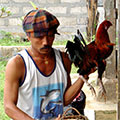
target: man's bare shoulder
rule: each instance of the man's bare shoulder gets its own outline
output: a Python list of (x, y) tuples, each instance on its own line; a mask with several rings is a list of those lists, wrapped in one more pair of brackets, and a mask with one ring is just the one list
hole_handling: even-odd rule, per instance
[(16, 56), (11, 58), (8, 62), (6, 66), (6, 75), (9, 76), (16, 76), (18, 78), (22, 77), (22, 76), (24, 73), (23, 74), (24, 70), (24, 63), (21, 57), (22, 56), (17, 55)]
[(24, 64), (23, 60), (22, 60), (21, 56), (17, 55), (15, 56), (10, 59), (9, 60), (7, 64), (7, 66), (11, 66), (12, 65), (18, 67)]

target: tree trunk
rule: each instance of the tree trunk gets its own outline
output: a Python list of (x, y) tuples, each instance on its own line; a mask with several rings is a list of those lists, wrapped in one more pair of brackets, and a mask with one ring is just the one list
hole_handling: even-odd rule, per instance
[(98, 24), (99, 12), (97, 10), (97, 6), (98, 0), (86, 0), (87, 4), (88, 16), (88, 21), (86, 30), (87, 32), (87, 40), (90, 42), (91, 41), (94, 36), (95, 38), (96, 33), (96, 29)]
[[(108, 31), (110, 39), (110, 40), (112, 43), (116, 43), (116, 11), (115, 13), (116, 9), (116, 0), (104, 0), (104, 5), (105, 15), (105, 19), (109, 20), (110, 22), (111, 20), (112, 25)], [(117, 73), (116, 72), (116, 53), (115, 55), (116, 51), (116, 47), (114, 45), (114, 49), (111, 55), (107, 60), (107, 65), (105, 73), (105, 77), (108, 78), (115, 78)]]

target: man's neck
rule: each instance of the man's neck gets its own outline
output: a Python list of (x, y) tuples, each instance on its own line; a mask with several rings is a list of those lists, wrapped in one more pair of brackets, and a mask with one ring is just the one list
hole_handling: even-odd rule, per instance
[(28, 51), (33, 58), (44, 59), (42, 60), (46, 59), (44, 60), (52, 58), (54, 55), (53, 49), (50, 49), (52, 50), (47, 53), (43, 54), (42, 54), (39, 52), (38, 52), (31, 48), (29, 48)]

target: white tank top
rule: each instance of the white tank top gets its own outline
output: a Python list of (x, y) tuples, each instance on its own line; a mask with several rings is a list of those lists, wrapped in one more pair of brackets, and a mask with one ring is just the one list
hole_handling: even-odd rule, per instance
[(47, 76), (42, 73), (37, 66), (33, 59), (30, 55), (26, 49), (19, 52), (19, 54), (23, 59), (25, 66), (25, 75), (24, 80), (20, 85), (19, 89), (17, 106), (23, 111), (33, 118), (39, 120), (45, 120), (49, 119), (49, 120), (54, 117), (57, 117), (58, 115), (63, 113), (63, 95), (67, 85), (67, 73), (64, 67), (64, 66), (61, 55), (59, 50), (54, 49), (55, 57), (55, 66), (53, 70), (50, 75)]

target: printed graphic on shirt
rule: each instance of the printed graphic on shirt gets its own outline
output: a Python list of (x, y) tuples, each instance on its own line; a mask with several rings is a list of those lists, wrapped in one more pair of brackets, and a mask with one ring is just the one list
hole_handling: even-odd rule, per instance
[(62, 103), (63, 97), (63, 84), (51, 84), (53, 85), (38, 87), (33, 89), (33, 93), (34, 109), (34, 115), (33, 115), (35, 119), (43, 119), (41, 120), (46, 119), (44, 120), (49, 119), (53, 117), (57, 117), (58, 115), (63, 113), (63, 101)]

